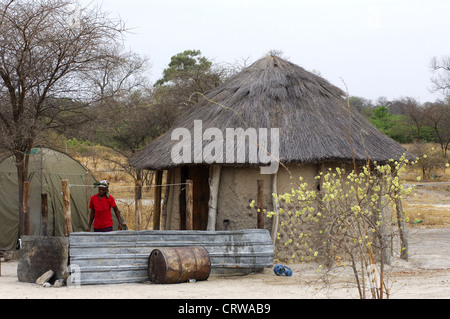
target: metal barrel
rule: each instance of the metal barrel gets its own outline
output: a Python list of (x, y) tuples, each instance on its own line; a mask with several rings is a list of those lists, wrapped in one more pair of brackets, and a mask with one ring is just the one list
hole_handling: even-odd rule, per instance
[(211, 271), (211, 263), (208, 251), (203, 246), (186, 246), (184, 247), (162, 247), (158, 249), (154, 249), (151, 253), (148, 260), (148, 273), (151, 281), (156, 284), (170, 284), (186, 282), (191, 279), (195, 279), (197, 281), (207, 280)]

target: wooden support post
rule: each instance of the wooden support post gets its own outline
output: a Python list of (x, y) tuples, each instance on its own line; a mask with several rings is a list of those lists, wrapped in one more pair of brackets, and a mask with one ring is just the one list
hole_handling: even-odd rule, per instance
[(85, 185), (86, 197), (86, 210), (88, 218), (90, 215), (90, 211), (89, 207), (90, 199), (93, 194), (93, 190), (94, 184), (93, 186), (90, 172), (86, 171), (85, 174)]
[(142, 181), (140, 180), (135, 180), (135, 230), (140, 232), (141, 228), (141, 222), (142, 202)]
[(29, 235), (31, 234), (30, 213), (30, 202), (29, 204), (30, 198), (30, 183), (29, 181), (25, 181), (23, 185), (23, 203), (22, 201), (23, 207), (23, 211), (24, 215), (23, 222), (23, 235)]
[[(273, 217), (272, 226), (272, 231), (271, 235), (274, 246), (275, 245), (277, 237), (278, 232), (279, 216), (279, 204), (273, 196), (272, 197), (273, 205), (273, 209), (275, 213)], [(274, 173), (272, 179), (272, 194), (278, 194), (278, 173)]]
[(264, 207), (264, 181), (262, 180), (258, 180), (257, 183), (258, 188), (257, 186), (258, 191), (257, 200), (258, 209), (257, 216), (257, 228), (260, 229), (264, 229), (264, 215), (263, 211)]
[(180, 178), (182, 186), (180, 188), (179, 202), (180, 212), (180, 224), (179, 229), (182, 230), (186, 230), (186, 181), (188, 178), (188, 167), (186, 166), (182, 166), (180, 172)]
[(193, 230), (193, 181), (191, 180), (186, 180), (186, 230)]
[(210, 192), (209, 207), (208, 216), (207, 231), (216, 231), (216, 219), (217, 215), (218, 197), (219, 187), (220, 183), (221, 165), (217, 165), (210, 168)]
[(161, 209), (161, 205), (162, 185), (161, 187), (162, 182), (163, 172), (161, 171), (157, 171), (156, 174), (155, 178), (154, 201), (153, 222), (153, 229), (156, 230), (160, 230), (160, 223)]
[(162, 221), (161, 228), (163, 230), (167, 229), (167, 216), (168, 216), (167, 212), (168, 202), (171, 186), (168, 185), (173, 183), (171, 183), (172, 178), (172, 174), (173, 170), (169, 169), (167, 172), (166, 179), (166, 184), (164, 192), (163, 203), (161, 213), (161, 217)]
[(45, 192), (44, 194), (41, 194), (41, 208), (42, 226), (42, 236), (48, 236), (48, 196)]
[[(180, 185), (170, 185), (166, 188), (168, 188), (167, 197), (165, 198), (166, 212), (165, 228), (164, 229), (168, 230), (172, 229), (172, 218), (174, 214), (174, 210), (173, 207), (176, 195), (175, 194), (181, 192), (177, 192), (178, 188), (181, 188)], [(175, 169), (170, 169), (169, 172), (168, 176), (171, 176), (167, 180), (169, 184), (175, 184), (175, 181), (177, 177), (177, 170)], [(170, 205), (170, 208), (168, 208), (169, 206)], [(170, 199), (170, 203), (169, 202)]]
[(62, 187), (63, 203), (63, 207), (65, 226), (65, 236), (68, 237), (73, 232), (71, 214), (70, 197), (70, 193), (69, 180), (62, 180), (61, 183)]

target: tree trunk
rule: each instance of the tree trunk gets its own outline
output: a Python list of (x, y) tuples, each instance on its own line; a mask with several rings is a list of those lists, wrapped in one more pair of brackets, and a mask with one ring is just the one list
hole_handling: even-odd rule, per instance
[(19, 239), (23, 235), (29, 235), (25, 227), (26, 215), (25, 217), (26, 212), (24, 210), (24, 183), (28, 178), (28, 172), (29, 154), (30, 150), (25, 151), (18, 150), (14, 152), (15, 161), (17, 172), (18, 185), (19, 205)]
[(409, 251), (409, 247), (407, 229), (405, 220), (404, 216), (402, 200), (397, 198), (396, 203), (396, 208), (398, 225), (400, 234), (401, 246), (401, 251), (400, 258), (406, 260), (408, 260)]
[(30, 206), (30, 182), (26, 180), (23, 184), (23, 205), (22, 203), (23, 211), (23, 234), (26, 235), (31, 235), (31, 227)]

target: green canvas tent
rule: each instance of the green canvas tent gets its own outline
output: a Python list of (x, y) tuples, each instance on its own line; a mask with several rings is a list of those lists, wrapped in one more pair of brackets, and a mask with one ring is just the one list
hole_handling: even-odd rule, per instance
[[(46, 193), (48, 197), (48, 236), (64, 236), (64, 216), (62, 206), (62, 195), (61, 180), (69, 180), (70, 187), (72, 223), (74, 232), (86, 230), (88, 222), (88, 198), (96, 191), (92, 186), (96, 180), (84, 166), (68, 155), (49, 148), (36, 148), (31, 151), (29, 165), (30, 191), (30, 223), (31, 235), (36, 236), (42, 235), (41, 194)], [(14, 157), (10, 156), (0, 163), (0, 250), (11, 250), (15, 248), (19, 234), (19, 203), (17, 174)]]

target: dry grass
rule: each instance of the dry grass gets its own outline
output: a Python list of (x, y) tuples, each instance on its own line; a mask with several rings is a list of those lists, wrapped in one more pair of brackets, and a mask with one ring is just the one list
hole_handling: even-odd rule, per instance
[(404, 199), (404, 207), (411, 224), (415, 222), (422, 226), (429, 227), (436, 227), (441, 226), (446, 227), (450, 226), (450, 182), (439, 182), (441, 183), (423, 182), (425, 183), (416, 184), (415, 196), (411, 195)]
[[(107, 180), (110, 184), (110, 194), (114, 197), (123, 217), (127, 223), (127, 227), (131, 230), (136, 230), (135, 197), (135, 187), (133, 177), (117, 164), (110, 160), (126, 162), (125, 158), (114, 155), (107, 149), (95, 146), (88, 155), (73, 154), (73, 157), (89, 169), (97, 180)], [(154, 187), (146, 187), (144, 186), (142, 190), (141, 230), (153, 229), (153, 203)]]
[(403, 200), (404, 209), (409, 219), (410, 224), (425, 227), (450, 227), (450, 168), (440, 168), (435, 171), (434, 178), (424, 181), (417, 181), (418, 176), (422, 177), (422, 171), (417, 167), (408, 169), (404, 177), (407, 185), (415, 185), (415, 192)]

